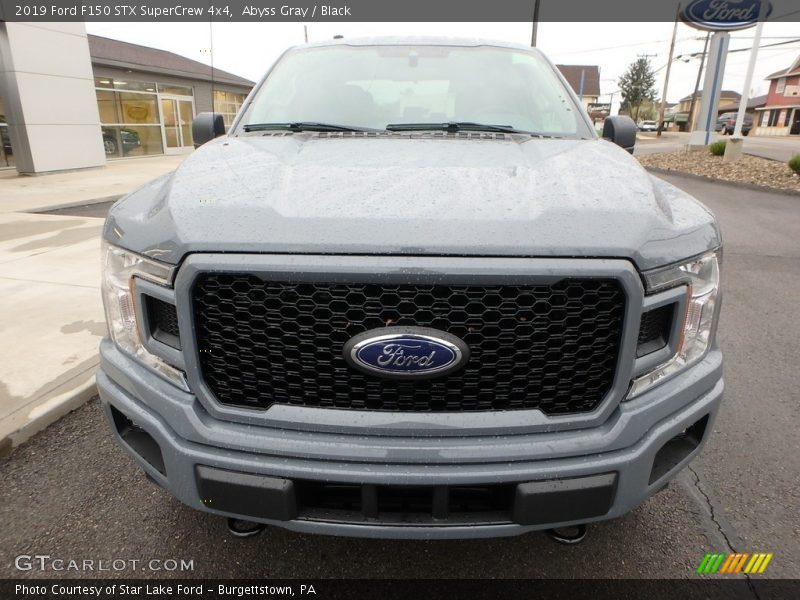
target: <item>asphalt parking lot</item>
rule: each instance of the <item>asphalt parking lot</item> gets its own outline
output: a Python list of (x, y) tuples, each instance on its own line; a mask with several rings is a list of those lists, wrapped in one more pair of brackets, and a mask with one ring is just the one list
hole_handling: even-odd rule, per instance
[[(725, 241), (723, 312), (719, 335), (726, 358), (726, 398), (705, 453), (667, 489), (624, 518), (592, 526), (585, 542), (575, 546), (559, 546), (542, 534), (486, 541), (389, 541), (318, 537), (271, 529), (254, 538), (239, 541), (228, 534), (223, 519), (190, 510), (147, 481), (111, 438), (96, 400), (75, 411), (0, 461), (0, 515), (3, 525), (0, 547), (0, 577), (82, 576), (281, 577), (311, 578), (328, 577), (502, 578), (527, 577), (691, 577), (706, 551), (773, 552), (774, 556), (766, 576), (792, 578), (800, 577), (800, 485), (800, 457), (798, 370), (800, 323), (795, 314), (800, 303), (800, 196), (766, 193), (671, 176), (664, 177), (704, 201), (720, 217)], [(64, 559), (193, 560), (193, 571), (44, 572), (15, 570), (14, 557), (23, 554), (46, 554)]]

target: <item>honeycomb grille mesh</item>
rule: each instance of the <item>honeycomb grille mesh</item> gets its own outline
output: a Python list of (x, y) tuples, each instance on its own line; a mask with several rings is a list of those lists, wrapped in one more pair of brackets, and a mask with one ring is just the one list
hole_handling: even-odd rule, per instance
[(148, 301), (151, 315), (151, 319), (156, 328), (172, 336), (179, 336), (178, 320), (176, 307), (172, 304), (163, 301), (156, 298), (148, 297)]
[(659, 349), (666, 346), (673, 317), (674, 304), (671, 304), (652, 309), (642, 314), (640, 329), (638, 334), (637, 349), (637, 356), (641, 356)]
[[(591, 411), (601, 402), (613, 383), (621, 337), (625, 295), (616, 279), (565, 279), (553, 285), (416, 285), (296, 283), (265, 281), (251, 274), (201, 273), (194, 284), (193, 297), (199, 363), (205, 382), (221, 404), (263, 409), (273, 403), (347, 409), (422, 412), (452, 412), (505, 410), (538, 408), (549, 415)], [(437, 379), (398, 381), (367, 375), (346, 365), (342, 347), (354, 334), (389, 325), (432, 327), (458, 336), (469, 346), (471, 357), (463, 369)]]

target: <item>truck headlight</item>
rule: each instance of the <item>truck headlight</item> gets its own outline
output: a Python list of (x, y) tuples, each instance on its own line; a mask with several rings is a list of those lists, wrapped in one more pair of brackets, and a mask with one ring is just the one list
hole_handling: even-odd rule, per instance
[(174, 267), (154, 261), (103, 242), (101, 247), (102, 261), (102, 295), (109, 335), (120, 349), (135, 357), (139, 361), (182, 389), (188, 391), (184, 373), (150, 352), (144, 347), (141, 341), (135, 298), (136, 278), (146, 279), (160, 285), (167, 286), (171, 284)]
[(680, 371), (701, 360), (713, 344), (719, 311), (720, 251), (715, 251), (704, 255), (684, 264), (645, 274), (648, 292), (655, 292), (679, 285), (687, 285), (687, 306), (677, 350), (673, 357), (649, 372), (634, 380), (628, 396), (629, 400)]

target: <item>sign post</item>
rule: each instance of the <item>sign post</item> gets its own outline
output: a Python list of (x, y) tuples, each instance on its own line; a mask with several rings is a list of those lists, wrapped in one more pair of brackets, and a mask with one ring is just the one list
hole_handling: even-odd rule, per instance
[(762, 15), (765, 15), (767, 6), (767, 0), (762, 0), (759, 13), (760, 17), (755, 31), (752, 49), (750, 55), (738, 111), (733, 135), (729, 142), (726, 146), (723, 158), (724, 162), (735, 162), (740, 159), (743, 153), (742, 142), (742, 128), (746, 111), (750, 87), (751, 85), (763, 27), (764, 19)]
[(710, 48), (707, 61), (707, 69), (705, 74), (698, 118), (696, 122), (697, 126), (690, 136), (690, 146), (707, 146), (711, 141), (714, 135), (717, 118), (717, 110), (721, 93), (721, 89), (730, 37), (730, 33), (718, 31), (712, 35), (710, 42)]

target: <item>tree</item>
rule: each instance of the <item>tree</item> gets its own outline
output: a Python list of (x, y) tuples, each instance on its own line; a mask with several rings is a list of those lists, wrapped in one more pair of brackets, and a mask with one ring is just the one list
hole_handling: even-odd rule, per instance
[(646, 101), (654, 102), (656, 96), (655, 84), (656, 78), (648, 57), (640, 57), (630, 65), (626, 73), (621, 76), (618, 82), (623, 100), (621, 109), (626, 109), (634, 120), (638, 122), (641, 106)]
[(637, 117), (642, 120), (656, 120), (659, 112), (659, 102), (648, 99), (644, 99), (639, 107)]

